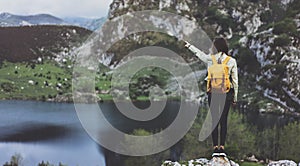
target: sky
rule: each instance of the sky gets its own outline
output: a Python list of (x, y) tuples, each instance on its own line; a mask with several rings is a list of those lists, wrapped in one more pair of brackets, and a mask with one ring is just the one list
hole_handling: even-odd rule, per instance
[(7, 12), (12, 14), (23, 15), (44, 14), (50, 14), (59, 17), (77, 17), (98, 18), (107, 16), (110, 4), (113, 0), (0, 0), (0, 13)]

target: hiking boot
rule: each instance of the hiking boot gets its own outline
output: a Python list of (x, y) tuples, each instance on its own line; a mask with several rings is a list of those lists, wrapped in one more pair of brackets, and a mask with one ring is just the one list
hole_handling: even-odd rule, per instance
[(222, 157), (226, 157), (227, 156), (225, 150), (223, 148), (219, 148), (218, 153), (219, 151), (219, 156)]
[(220, 155), (220, 151), (217, 147), (215, 148), (214, 149), (212, 156), (213, 157), (218, 157)]

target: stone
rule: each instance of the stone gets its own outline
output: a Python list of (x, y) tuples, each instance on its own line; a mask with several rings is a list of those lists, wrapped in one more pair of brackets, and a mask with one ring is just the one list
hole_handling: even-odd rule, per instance
[(255, 155), (250, 156), (252, 157), (247, 157), (246, 160), (250, 162), (258, 162), (258, 159), (256, 159)]
[(181, 164), (178, 162), (165, 161), (162, 165), (163, 166), (239, 166), (239, 164), (238, 164), (233, 161), (232, 161), (225, 157), (215, 157), (210, 160), (209, 160), (205, 158), (201, 158), (193, 160), (191, 160), (187, 162), (181, 162)]
[(274, 161), (269, 163), (268, 166), (297, 166), (297, 165), (294, 161), (288, 160), (282, 160), (278, 161)]
[(215, 157), (206, 165), (211, 166), (239, 166), (238, 164), (232, 161), (225, 157)]

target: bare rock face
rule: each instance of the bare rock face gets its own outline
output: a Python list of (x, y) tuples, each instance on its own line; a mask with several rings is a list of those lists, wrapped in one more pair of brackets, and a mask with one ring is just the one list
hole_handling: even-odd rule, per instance
[(161, 165), (164, 166), (185, 166), (183, 165), (194, 166), (200, 165), (203, 166), (239, 166), (239, 164), (238, 164), (233, 161), (232, 161), (225, 157), (215, 157), (210, 160), (206, 159), (207, 158), (203, 158), (187, 161), (189, 162), (181, 162), (183, 163), (176, 162), (166, 161)]
[[(300, 52), (298, 48), (300, 47), (299, 33), (300, 29), (299, 1), (295, 0), (266, 0), (262, 1), (254, 0), (227, 1), (213, 0), (117, 0), (113, 0), (108, 17), (110, 19), (135, 11), (154, 10), (172, 12), (196, 21), (209, 36), (223, 36), (227, 38), (232, 48), (232, 56), (237, 57), (238, 62), (241, 74), (247, 76), (249, 80), (253, 80), (254, 82), (251, 88), (259, 91), (264, 97), (274, 101), (277, 104), (273, 104), (270, 110), (270, 106), (264, 105), (261, 110), (263, 112), (267, 110), (293, 114), (299, 112), (300, 102), (299, 98), (300, 94), (300, 88), (299, 84), (300, 78), (299, 74), (300, 62)], [(256, 103), (256, 96), (246, 98), (247, 105), (252, 105)], [(123, 58), (114, 58), (114, 62)], [(152, 39), (153, 44), (156, 39)], [(137, 40), (142, 38), (135, 38)]]

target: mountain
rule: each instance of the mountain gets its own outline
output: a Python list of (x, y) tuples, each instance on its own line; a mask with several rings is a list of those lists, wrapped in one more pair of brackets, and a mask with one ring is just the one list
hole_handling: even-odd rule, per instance
[(0, 27), (0, 62), (5, 61), (4, 60), (12, 62), (18, 62), (35, 60), (39, 58), (50, 57), (55, 57), (59, 54), (63, 53), (68, 54), (75, 46), (81, 42), (83, 42), (85, 38), (91, 34), (92, 32), (86, 29), (74, 26), (68, 26), (46, 25), (40, 25), (36, 26), (32, 26), (10, 27)]
[(106, 20), (106, 18), (105, 17), (92, 19), (91, 18), (73, 17), (60, 18), (47, 14), (41, 14), (24, 16), (11, 14), (9, 13), (1, 13), (0, 16), (0, 27), (22, 26), (37, 25), (70, 25), (82, 27), (93, 31), (97, 29), (103, 25)]
[[(299, 73), (300, 69), (300, 13), (300, 1), (296, 0), (239, 0), (241, 1), (231, 0), (222, 1), (216, 0), (179, 0), (175, 1), (165, 0), (154, 1), (150, 0), (114, 0), (110, 6), (110, 10), (108, 18), (112, 19), (122, 15), (133, 11), (148, 10), (156, 10), (172, 12), (189, 18), (196, 21), (211, 38), (218, 36), (223, 36), (227, 38), (229, 42), (232, 56), (236, 58), (239, 66), (241, 92), (238, 100), (243, 101), (245, 107), (251, 107), (256, 110), (278, 112), (284, 113), (291, 112), (300, 112), (300, 77)], [(111, 65), (119, 63), (125, 55), (135, 49), (151, 45), (162, 45), (164, 39), (160, 36), (147, 33), (139, 36), (135, 35), (128, 37), (126, 41), (115, 43), (115, 49), (111, 49), (110, 58), (113, 54)], [(188, 53), (182, 51), (183, 47), (179, 44), (177, 40), (169, 40), (169, 44), (173, 44), (176, 52), (187, 60)], [(153, 18), (153, 23), (159, 19)]]
[(105, 17), (94, 19), (78, 17), (67, 17), (62, 19), (68, 24), (73, 25), (79, 26), (93, 31), (99, 28), (103, 25), (106, 20), (106, 18)]
[(0, 16), (0, 26), (4, 27), (11, 26), (17, 26), (36, 25), (56, 25), (60, 25), (64, 24), (64, 20), (61, 19), (48, 14), (42, 14), (25, 16), (15, 15), (8, 13), (1, 13)]

